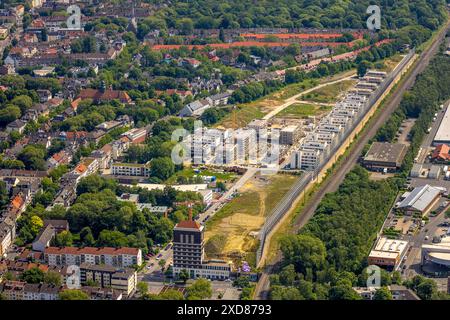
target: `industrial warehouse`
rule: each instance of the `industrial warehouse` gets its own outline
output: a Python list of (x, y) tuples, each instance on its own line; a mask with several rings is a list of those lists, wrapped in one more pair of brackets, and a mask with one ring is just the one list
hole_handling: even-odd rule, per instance
[(385, 170), (390, 172), (395, 171), (400, 168), (403, 160), (407, 151), (407, 146), (403, 144), (399, 143), (392, 144), (390, 143), (374, 142), (366, 154), (363, 160), (363, 165), (368, 169), (376, 171), (381, 171)]
[(415, 214), (425, 215), (436, 205), (439, 200), (441, 196), (446, 190), (442, 188), (434, 187), (428, 185), (415, 188), (412, 192), (405, 192), (401, 198), (401, 202), (397, 203), (396, 209), (410, 215)]
[(368, 264), (383, 267), (389, 270), (396, 270), (405, 256), (408, 248), (408, 242), (406, 241), (389, 239), (385, 237), (381, 237), (376, 244), (374, 248), (370, 253), (368, 259)]
[(450, 108), (448, 105), (444, 116), (442, 120), (433, 142), (434, 145), (437, 146), (441, 144), (450, 144)]

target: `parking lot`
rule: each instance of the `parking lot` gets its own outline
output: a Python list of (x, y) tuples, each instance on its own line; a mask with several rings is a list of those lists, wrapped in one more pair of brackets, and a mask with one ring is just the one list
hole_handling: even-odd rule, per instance
[(440, 179), (419, 178), (411, 178), (410, 181), (410, 187), (413, 188), (423, 186), (428, 184), (429, 185), (436, 187), (442, 187), (447, 189), (447, 193), (450, 189), (450, 180), (445, 180), (441, 177)]

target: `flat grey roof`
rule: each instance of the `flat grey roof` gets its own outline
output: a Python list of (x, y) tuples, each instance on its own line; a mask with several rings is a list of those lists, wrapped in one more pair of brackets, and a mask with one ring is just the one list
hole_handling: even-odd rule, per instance
[(450, 140), (450, 109), (449, 105), (447, 105), (447, 109), (441, 123), (434, 139), (435, 142), (449, 142)]
[(394, 162), (398, 165), (400, 165), (406, 152), (407, 146), (403, 144), (399, 143), (393, 144), (390, 143), (374, 142), (365, 156), (363, 161), (382, 162)]

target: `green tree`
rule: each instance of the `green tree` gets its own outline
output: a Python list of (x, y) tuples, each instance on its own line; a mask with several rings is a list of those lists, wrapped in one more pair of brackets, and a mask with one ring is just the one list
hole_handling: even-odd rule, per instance
[(338, 284), (330, 289), (329, 299), (332, 300), (360, 300), (362, 299), (360, 295), (355, 291), (353, 290), (351, 286), (343, 284)]
[(183, 294), (180, 291), (172, 289), (168, 289), (163, 293), (159, 294), (159, 297), (163, 300), (183, 300), (184, 298)]
[(4, 126), (11, 122), (21, 117), (21, 112), (20, 108), (14, 105), (8, 104), (7, 106), (2, 109), (0, 109), (0, 125)]
[(279, 274), (279, 280), (281, 284), (287, 286), (291, 286), (293, 285), (296, 278), (296, 274), (294, 265), (292, 264), (290, 264), (282, 269), (282, 270)]
[(67, 289), (60, 292), (59, 295), (60, 300), (89, 300), (89, 296), (84, 292), (80, 290), (76, 289)]
[(376, 291), (374, 295), (374, 300), (393, 300), (392, 294), (388, 288), (386, 287), (382, 287)]
[(137, 287), (137, 292), (138, 292), (140, 297), (146, 297), (148, 293), (148, 283), (144, 282), (138, 282)]
[(179, 273), (178, 276), (181, 281), (183, 281), (183, 283), (186, 283), (187, 281), (190, 277), (189, 273), (186, 269), (182, 269)]
[(61, 275), (57, 272), (53, 271), (49, 271), (45, 273), (43, 281), (45, 283), (53, 285), (57, 287), (61, 286), (62, 284), (62, 280)]
[(151, 165), (151, 176), (156, 177), (162, 180), (166, 180), (167, 179), (173, 175), (175, 170), (175, 166), (171, 159), (167, 157), (164, 157), (160, 158), (156, 158), (152, 160)]
[(55, 246), (61, 247), (68, 246), (72, 246), (73, 242), (73, 237), (70, 231), (68, 231), (64, 230), (56, 235), (55, 238), (54, 243), (55, 241)]
[(321, 240), (315, 237), (307, 235), (289, 235), (282, 238), (280, 242), (281, 251), (282, 251), (285, 258), (285, 263), (294, 265), (296, 271), (306, 275), (308, 269), (313, 270), (318, 270), (322, 268), (325, 262), (326, 256), (326, 250), (324, 245)]
[(97, 242), (97, 245), (102, 246), (120, 247), (124, 247), (128, 245), (128, 240), (125, 234), (119, 231), (115, 230), (114, 231), (108, 230), (102, 230), (99, 235)]
[(83, 246), (92, 246), (95, 244), (95, 240), (93, 236), (91, 228), (87, 227), (84, 227), (80, 232), (80, 239), (82, 243)]
[(277, 285), (271, 288), (270, 297), (273, 300), (291, 300), (289, 301), (296, 300), (304, 300), (299, 291), (297, 288), (289, 287), (285, 287)]
[(44, 224), (42, 219), (38, 216), (37, 215), (33, 215), (30, 219), (30, 228), (32, 233), (35, 234), (39, 233), (39, 232), (43, 227)]
[(158, 263), (158, 264), (161, 269), (165, 269), (164, 268), (166, 264), (166, 260), (164, 259), (160, 259)]
[(24, 163), (27, 169), (34, 170), (42, 170), (40, 171), (46, 170), (46, 163), (44, 159), (46, 154), (45, 147), (41, 145), (26, 145), (20, 153), (17, 158)]
[(32, 107), (33, 103), (32, 99), (28, 96), (24, 95), (21, 95), (17, 96), (13, 99), (11, 101), (12, 104), (20, 108), (21, 112), (23, 113), (27, 110)]
[(370, 66), (370, 62), (364, 60), (360, 62), (359, 61), (357, 68), (357, 74), (359, 77), (363, 77), (367, 72)]
[(186, 288), (187, 294), (187, 299), (190, 300), (201, 300), (206, 299), (211, 297), (212, 295), (211, 283), (207, 279), (201, 278), (197, 280), (191, 285)]
[(432, 280), (431, 279), (427, 279), (421, 283), (417, 286), (417, 295), (423, 299), (426, 300), (431, 300), (433, 296), (437, 291), (437, 287), (436, 283)]
[(28, 283), (35, 284), (40, 283), (44, 281), (44, 272), (38, 268), (37, 267), (33, 267), (35, 268), (32, 268), (23, 272), (21, 276), (21, 280), (26, 282)]
[(241, 276), (234, 280), (233, 285), (233, 286), (241, 288), (249, 287), (250, 286), (250, 282), (248, 277), (244, 276)]

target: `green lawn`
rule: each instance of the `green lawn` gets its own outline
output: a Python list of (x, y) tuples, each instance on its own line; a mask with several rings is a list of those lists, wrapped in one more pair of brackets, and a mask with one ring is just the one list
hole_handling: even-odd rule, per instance
[(311, 104), (300, 103), (296, 103), (291, 105), (277, 114), (277, 117), (303, 118), (310, 116), (313, 116), (319, 113), (331, 108), (319, 106)]
[(167, 184), (176, 184), (177, 182), (177, 178), (181, 176), (185, 177), (186, 178), (191, 178), (195, 175), (204, 176), (215, 176), (217, 180), (217, 181), (230, 182), (237, 178), (237, 175), (233, 173), (225, 172), (217, 172), (210, 170), (203, 170), (199, 172), (201, 173), (195, 173), (193, 169), (189, 167), (177, 172), (168, 179), (166, 181)]
[(319, 83), (314, 79), (312, 80), (306, 80), (300, 83), (291, 84), (281, 89), (255, 101), (238, 105), (236, 111), (236, 126), (233, 125), (233, 114), (232, 112), (225, 116), (215, 127), (222, 126), (228, 128), (237, 128), (244, 127), (254, 119), (260, 119), (276, 106), (282, 104), (284, 100), (315, 86)]
[(313, 91), (303, 96), (302, 95), (302, 100), (315, 102), (322, 103), (335, 103), (343, 93), (351, 88), (356, 82), (356, 80), (345, 80), (340, 82), (328, 85)]
[(254, 119), (260, 119), (266, 114), (261, 110), (262, 108), (256, 103), (238, 105), (236, 111), (235, 109), (236, 115), (236, 125), (233, 124), (233, 113), (231, 113), (226, 116), (218, 123), (217, 123), (216, 127), (221, 126), (228, 128), (235, 128), (235, 129), (239, 128), (244, 127)]

